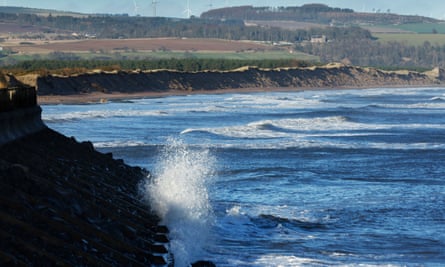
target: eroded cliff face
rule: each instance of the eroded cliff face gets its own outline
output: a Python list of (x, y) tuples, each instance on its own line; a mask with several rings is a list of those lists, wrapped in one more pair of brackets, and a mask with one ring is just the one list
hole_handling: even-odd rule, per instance
[(189, 91), (224, 89), (247, 88), (276, 88), (280, 87), (297, 88), (334, 88), (345, 87), (356, 88), (393, 86), (422, 86), (440, 84), (444, 81), (441, 69), (431, 73), (407, 72), (389, 72), (371, 68), (364, 68), (332, 64), (321, 67), (279, 69), (267, 70), (255, 68), (245, 68), (232, 71), (224, 71), (180, 72), (167, 70), (122, 72), (100, 72), (88, 73), (70, 76), (51, 76), (40, 77), (36, 79), (39, 95), (72, 95), (97, 92), (108, 93), (168, 92), (172, 90)]

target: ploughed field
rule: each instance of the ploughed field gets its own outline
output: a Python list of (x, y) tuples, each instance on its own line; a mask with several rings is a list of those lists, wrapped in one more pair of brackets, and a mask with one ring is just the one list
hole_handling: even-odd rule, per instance
[(255, 50), (271, 50), (275, 47), (268, 45), (245, 41), (234, 41), (215, 39), (189, 39), (167, 38), (155, 38), (151, 39), (91, 39), (87, 40), (39, 42), (20, 42), (9, 46), (15, 51), (34, 53), (59, 51), (62, 52), (89, 52), (95, 50), (117, 51), (122, 50), (154, 51), (159, 50), (184, 51), (230, 51)]

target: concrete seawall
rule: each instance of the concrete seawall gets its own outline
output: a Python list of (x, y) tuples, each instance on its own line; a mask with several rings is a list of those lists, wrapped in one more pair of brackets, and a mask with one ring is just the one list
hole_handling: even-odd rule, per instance
[(32, 87), (17, 87), (15, 88), (10, 88), (0, 89), (0, 145), (13, 141), (46, 128), (41, 119), (41, 109), (36, 102), (36, 90)]
[(6, 112), (0, 112), (0, 145), (13, 141), (33, 133), (35, 133), (47, 127), (44, 124), (41, 119), (41, 108), (38, 106), (29, 107), (13, 110)]
[(111, 154), (104, 154), (96, 151), (90, 142), (77, 142), (73, 137), (69, 138), (47, 127), (41, 119), (41, 108), (36, 104), (36, 88), (21, 85), (17, 86), (0, 82), (0, 103), (0, 238), (0, 266), (173, 266), (173, 257), (169, 251), (169, 240), (167, 227), (160, 225), (160, 218), (151, 211), (150, 203), (142, 203), (138, 190), (140, 182), (149, 178), (149, 172), (143, 169), (126, 165), (123, 160), (114, 159)]

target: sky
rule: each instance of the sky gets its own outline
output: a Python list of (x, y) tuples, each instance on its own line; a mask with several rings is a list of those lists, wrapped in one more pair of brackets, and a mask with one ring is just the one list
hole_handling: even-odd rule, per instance
[(228, 6), (239, 6), (243, 5), (280, 7), (281, 6), (300, 6), (309, 3), (321, 3), (326, 4), (332, 7), (350, 8), (356, 11), (374, 12), (378, 10), (381, 12), (388, 12), (409, 15), (421, 15), (445, 20), (445, 1), (441, 0), (370, 0), (263, 0), (88, 0), (0, 0), (0, 5), (5, 6), (12, 6), (29, 7), (88, 13), (106, 13), (119, 14), (126, 13), (132, 16), (138, 14), (144, 16), (153, 16), (155, 12), (153, 8), (152, 2), (156, 2), (156, 16), (184, 18), (190, 14), (196, 16), (210, 9), (220, 8)]

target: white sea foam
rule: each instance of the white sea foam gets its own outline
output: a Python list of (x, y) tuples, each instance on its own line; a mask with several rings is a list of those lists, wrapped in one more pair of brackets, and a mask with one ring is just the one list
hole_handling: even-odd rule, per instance
[(274, 266), (278, 267), (309, 266), (324, 266), (331, 265), (334, 263), (324, 262), (320, 260), (302, 257), (285, 255), (270, 254), (266, 254), (258, 258), (252, 265), (255, 266)]
[(313, 96), (303, 97), (294, 95), (290, 96), (285, 96), (281, 93), (282, 94), (275, 94), (271, 93), (266, 95), (250, 94), (246, 94), (234, 95), (225, 99), (226, 102), (230, 103), (234, 103), (239, 106), (248, 106), (251, 108), (258, 108), (262, 109), (266, 107), (271, 107), (275, 109), (292, 108), (305, 108), (319, 105), (322, 102), (319, 98), (319, 96)]
[(168, 227), (170, 231), (170, 243), (171, 249), (174, 255), (175, 266), (188, 266), (193, 262), (202, 258), (205, 247), (209, 245), (209, 232), (214, 220), (211, 205), (209, 201), (208, 188), (212, 180), (214, 173), (215, 160), (208, 150), (204, 149), (200, 150), (193, 150), (188, 147), (181, 141), (174, 139), (170, 139), (166, 147), (160, 156), (155, 169), (153, 181), (148, 182), (144, 187), (144, 193), (148, 198), (152, 206)]
[(148, 144), (141, 141), (135, 140), (115, 140), (113, 141), (108, 141), (98, 142), (94, 142), (94, 147), (99, 148), (108, 148), (127, 147), (132, 147), (148, 145)]
[(42, 113), (42, 119), (46, 122), (51, 122), (68, 121), (88, 119), (113, 118), (111, 117), (123, 117), (146, 116), (164, 116), (168, 114), (164, 111), (150, 110), (90, 110), (88, 111), (80, 111), (64, 113), (54, 114), (50, 114)]
[[(315, 137), (365, 136), (379, 134), (389, 134), (382, 132), (376, 132), (376, 130), (403, 129), (428, 128), (433, 129), (445, 129), (445, 125), (437, 124), (421, 124), (417, 123), (409, 124), (375, 124), (359, 123), (351, 121), (346, 117), (342, 116), (333, 116), (329, 117), (307, 118), (267, 120), (257, 121), (242, 125), (208, 128), (189, 128), (181, 132), (181, 134), (191, 134), (195, 132), (206, 132), (222, 136), (234, 138), (252, 139), (263, 138), (279, 138), (286, 137), (295, 139), (297, 141), (308, 141), (308, 138)], [(369, 130), (373, 132), (364, 132)]]

